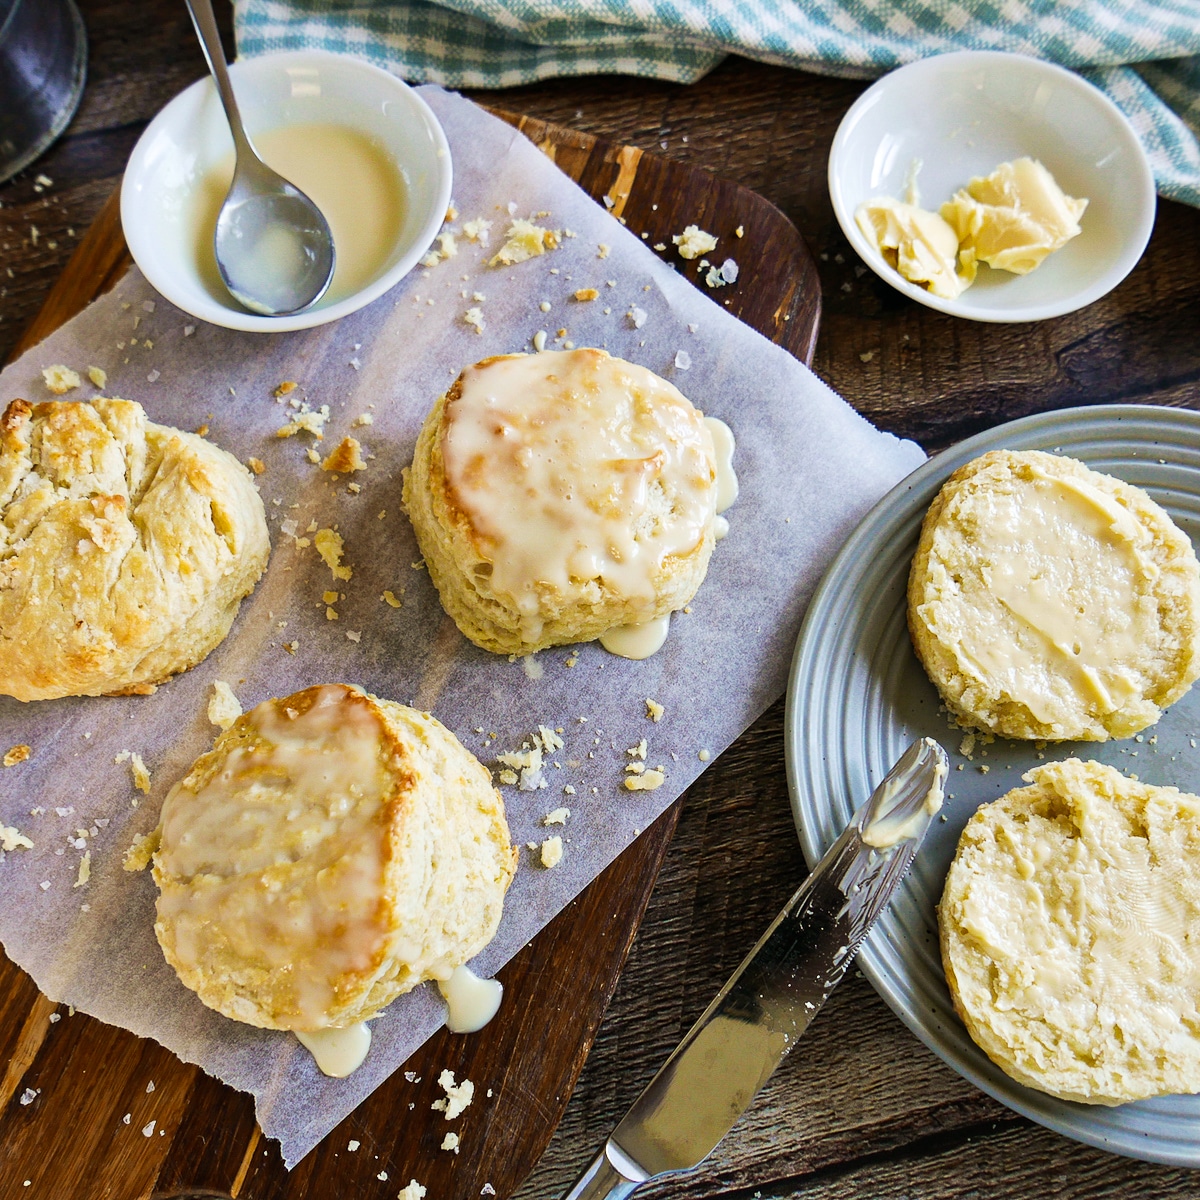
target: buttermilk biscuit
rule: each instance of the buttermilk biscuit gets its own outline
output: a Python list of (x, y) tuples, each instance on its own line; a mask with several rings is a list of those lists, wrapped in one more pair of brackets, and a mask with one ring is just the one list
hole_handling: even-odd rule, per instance
[(997, 1065), (1019, 1082), (1067, 1100), (1111, 1105), (1156, 1095), (1200, 1092), (1200, 796), (1139, 783), (1102, 764), (1073, 759), (1040, 767), (1023, 777), (1032, 782), (981, 808), (964, 829), (939, 908), (941, 950), (947, 980), (956, 1008), (973, 1039)]
[(1158, 721), (1163, 709), (1180, 698), (1200, 673), (1196, 644), (1200, 599), (1200, 568), (1189, 540), (1142, 490), (1064, 457), (1033, 451), (992, 451), (952, 474), (926, 514), (908, 585), (908, 624), (915, 650), (952, 714), (963, 724), (1013, 738), (1098, 741), (1130, 735)]
[(248, 471), (231, 455), (199, 437), (147, 421), (140, 404), (99, 397), (92, 402), (9, 403), (0, 423), (0, 692), (24, 701), (79, 695), (150, 692), (156, 684), (200, 661), (225, 637), (240, 605), (264, 571), (270, 547), (263, 505)]
[(593, 639), (614, 627), (647, 622), (685, 606), (703, 581), (713, 546), (718, 487), (714, 441), (701, 415), (677, 389), (648, 370), (591, 348), (571, 351), (492, 357), (466, 369), (428, 415), (404, 480), (403, 501), (444, 608), (470, 640), (492, 652), (524, 655), (548, 646)]
[(501, 915), (503, 896), (516, 868), (501, 799), (484, 767), (432, 716), (336, 683), (265, 702), (239, 717), (171, 791), (164, 803), (152, 862), (159, 893), (155, 931), (167, 961), (206, 1005), (236, 1020), (261, 1027), (307, 1031), (347, 1026), (372, 1017), (397, 996), (429, 978), (444, 979), (491, 941)]

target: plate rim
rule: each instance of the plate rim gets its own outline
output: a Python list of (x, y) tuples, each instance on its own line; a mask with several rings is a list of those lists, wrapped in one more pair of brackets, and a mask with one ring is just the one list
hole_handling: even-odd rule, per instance
[[(1188, 430), (1200, 446), (1200, 411), (1163, 405), (1122, 404), (1069, 407), (1033, 414), (991, 427), (940, 451), (894, 486), (861, 520), (828, 567), (809, 604), (796, 642), (785, 695), (784, 744), (789, 803), (800, 844), (810, 870), (826, 848), (806, 827), (803, 817), (799, 762), (807, 704), (799, 699), (808, 661), (813, 655), (819, 620), (848, 565), (858, 561), (865, 547), (873, 547), (879, 533), (876, 526), (900, 522), (928, 505), (947, 477), (966, 462), (1015, 438), (1060, 433), (1065, 446), (1077, 425), (1114, 427), (1125, 421), (1149, 419), (1176, 431)], [(890, 1009), (921, 1042), (962, 1077), (1010, 1110), (1060, 1135), (1103, 1150), (1144, 1161), (1185, 1168), (1200, 1168), (1200, 1135), (1192, 1141), (1187, 1155), (1170, 1149), (1179, 1142), (1158, 1144), (1157, 1138), (1131, 1129), (1125, 1138), (1114, 1139), (1110, 1129), (1105, 1133), (1063, 1119), (1054, 1108), (1067, 1102), (1024, 1086), (1004, 1074), (1005, 1087), (998, 1087), (936, 1037), (933, 1031), (912, 1013), (895, 976), (876, 953), (869, 936), (855, 962)], [(1085, 1118), (1092, 1106), (1076, 1105), (1068, 1110)]]

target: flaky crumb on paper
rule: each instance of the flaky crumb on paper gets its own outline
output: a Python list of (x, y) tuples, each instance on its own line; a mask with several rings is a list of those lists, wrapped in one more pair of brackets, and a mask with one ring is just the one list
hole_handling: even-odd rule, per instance
[(150, 862), (159, 845), (160, 831), (156, 829), (144, 834), (136, 836), (124, 855), (123, 862), (123, 870), (131, 872), (143, 870)]
[(322, 405), (319, 409), (313, 410), (306, 403), (302, 403), (290, 421), (276, 430), (276, 438), (287, 438), (303, 432), (308, 433), (320, 440), (324, 438), (324, 428), (330, 414), (329, 405)]
[(504, 243), (488, 263), (493, 267), (518, 264), (557, 248), (561, 241), (561, 233), (537, 225), (530, 221), (518, 218), (513, 220), (506, 232)]
[(463, 316), (464, 323), (474, 328), (477, 333), (482, 334), (484, 330), (485, 325), (481, 308), (474, 306), (467, 309)]
[(543, 826), (558, 825), (565, 825), (566, 821), (570, 815), (570, 809), (565, 807), (559, 807), (548, 813), (543, 817), (542, 822)]
[(114, 763), (118, 764), (128, 761), (130, 765), (131, 776), (134, 787), (145, 794), (149, 794), (151, 783), (151, 776), (140, 754), (130, 750), (123, 750), (114, 757)]
[(62, 364), (54, 364), (43, 369), (42, 373), (47, 389), (55, 395), (61, 395), (80, 386), (81, 382), (79, 374), (72, 369)]
[(30, 756), (32, 752), (31, 747), (27, 744), (18, 744), (11, 747), (4, 755), (2, 761), (4, 767), (11, 767), (27, 760)]
[(94, 386), (102, 390), (106, 388), (107, 380), (107, 373), (101, 368), (97, 366), (89, 366), (87, 369), (87, 376)]
[(660, 721), (665, 712), (664, 706), (651, 698), (645, 698), (648, 718), (656, 724)]
[(580, 288), (573, 292), (573, 299), (579, 302), (588, 302), (596, 300), (599, 296), (599, 291), (595, 288), (590, 287), (588, 288)]
[(556, 835), (542, 841), (540, 849), (540, 861), (543, 869), (552, 869), (560, 862), (563, 856), (563, 846), (561, 837)]
[(623, 781), (626, 789), (630, 791), (654, 791), (666, 781), (664, 773), (656, 769), (645, 769), (642, 773), (629, 775)]
[(395, 609), (402, 607), (402, 601), (396, 597), (392, 590), (384, 590), (381, 596), (381, 601), (385, 603), (392, 608)]
[(492, 222), (480, 217), (464, 222), (462, 228), (463, 236), (469, 240), (486, 246), (490, 237), (490, 230), (492, 226)]
[(0, 850), (11, 852), (17, 849), (33, 849), (34, 843), (29, 838), (22, 834), (14, 827), (0, 824)]
[(73, 885), (74, 889), (85, 885), (89, 882), (91, 873), (91, 859), (90, 850), (86, 850), (83, 855), (79, 863), (77, 878)]
[(314, 533), (314, 544), (319, 554), (331, 571), (335, 579), (348, 581), (352, 576), (352, 568), (341, 563), (344, 550), (344, 543), (340, 534), (330, 528), (321, 528)]
[(207, 708), (208, 721), (224, 730), (228, 730), (243, 712), (243, 707), (227, 682), (218, 679), (212, 685), (212, 689)]
[(348, 473), (366, 469), (367, 465), (361, 455), (361, 445), (354, 437), (346, 436), (324, 460), (321, 465), (323, 470), (344, 473)]
[(454, 1072), (445, 1069), (439, 1074), (438, 1083), (446, 1094), (444, 1098), (434, 1101), (430, 1108), (436, 1111), (442, 1111), (447, 1121), (457, 1118), (474, 1100), (475, 1084), (467, 1078), (456, 1084)]

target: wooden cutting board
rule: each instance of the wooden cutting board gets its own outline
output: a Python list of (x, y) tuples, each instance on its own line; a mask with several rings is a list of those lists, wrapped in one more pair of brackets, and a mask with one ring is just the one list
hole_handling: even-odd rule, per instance
[[(38, 993), (34, 982), (0, 953), (0, 1200), (132, 1200), (204, 1189), (246, 1200), (353, 1197), (357, 1200), (392, 1200), (409, 1179), (419, 1179), (432, 1200), (474, 1200), (489, 1183), (499, 1200), (512, 1194), (540, 1157), (566, 1105), (617, 982), (678, 819), (681, 798), (500, 972), (506, 996), (500, 1016), (478, 1035), (437, 1034), (289, 1174), (274, 1143), (260, 1136), (251, 1099), (183, 1063), (157, 1044), (54, 1005)], [(702, 289), (698, 262), (679, 259), (670, 238), (692, 223), (720, 237), (717, 262), (733, 256), (742, 270), (736, 284), (711, 293), (727, 310), (810, 364), (821, 310), (816, 267), (796, 228), (770, 203), (745, 188), (672, 161), (536, 120), (501, 112), (590, 194), (624, 222)], [(14, 350), (14, 357), (47, 336), (117, 282), (131, 263), (119, 223), (119, 188), (110, 198)], [(475, 1102), (452, 1127), (462, 1139), (458, 1155), (439, 1149), (449, 1125), (429, 1107), (441, 1094), (436, 1078), (446, 1067), (476, 1084)]]

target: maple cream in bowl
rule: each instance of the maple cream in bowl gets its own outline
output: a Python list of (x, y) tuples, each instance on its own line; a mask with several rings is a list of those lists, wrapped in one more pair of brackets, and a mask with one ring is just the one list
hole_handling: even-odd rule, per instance
[(315, 201), (332, 227), (337, 263), (330, 290), (313, 308), (280, 318), (246, 312), (226, 291), (217, 272), (212, 245), (216, 217), (233, 174), (233, 143), (211, 79), (200, 80), (171, 101), (146, 129), (129, 160), (122, 188), (121, 210), (124, 233), (134, 259), (152, 285), (171, 302), (197, 318), (234, 329), (279, 332), (321, 325), (357, 310), (389, 290), (415, 266), (439, 230), (450, 200), (452, 176), (449, 148), (436, 116), (416, 93), (387, 72), (352, 57), (308, 49), (261, 56), (232, 64), (230, 73), (248, 133), (266, 162)]

